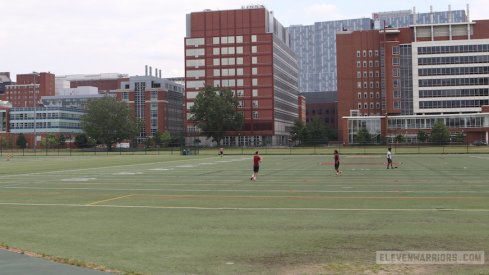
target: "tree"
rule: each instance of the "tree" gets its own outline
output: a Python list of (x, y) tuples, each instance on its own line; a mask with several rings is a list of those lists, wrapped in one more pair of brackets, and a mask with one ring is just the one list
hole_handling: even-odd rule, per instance
[(27, 142), (25, 137), (23, 133), (20, 133), (17, 138), (16, 143), (16, 144), (19, 148), (24, 149), (27, 147)]
[(306, 130), (307, 128), (307, 143), (312, 144), (323, 144), (328, 142), (328, 130), (325, 124), (320, 118), (316, 117), (314, 117), (307, 125)]
[(429, 138), (429, 134), (424, 131), (420, 130), (417, 134), (417, 138), (419, 142), (426, 142)]
[(152, 139), (153, 139), (154, 144), (159, 145), (157, 146), (162, 146), (166, 147), (170, 142), (172, 138), (170, 132), (167, 131), (163, 132), (157, 131), (159, 132), (156, 132)]
[(365, 144), (370, 143), (371, 139), (371, 136), (369, 132), (366, 127), (363, 127), (359, 129), (357, 133), (357, 137), (356, 139), (357, 143), (364, 145)]
[(398, 143), (402, 143), (406, 140), (405, 139), (404, 135), (400, 134), (398, 134), (395, 138), (395, 142)]
[(296, 142), (302, 143), (306, 138), (307, 136), (307, 129), (305, 123), (301, 120), (296, 120), (294, 123), (294, 125), (290, 131), (291, 141)]
[(66, 143), (66, 139), (64, 135), (63, 134), (59, 134), (61, 135), (58, 135), (57, 139), (58, 141), (58, 145), (62, 147), (64, 147)]
[(243, 124), (243, 115), (235, 110), (238, 105), (238, 101), (231, 90), (221, 90), (207, 85), (197, 96), (195, 99), (194, 104), (190, 109), (191, 116), (190, 120), (194, 125), (198, 127), (207, 138), (211, 138), (219, 145), (226, 131), (235, 131), (240, 130)]
[(88, 102), (87, 107), (87, 113), (82, 118), (81, 126), (87, 136), (95, 139), (98, 144), (105, 144), (110, 152), (112, 149), (112, 145), (123, 141), (124, 140), (132, 140), (138, 133), (134, 117), (129, 108), (124, 102), (120, 102), (112, 97), (106, 97)]
[(441, 144), (445, 144), (449, 142), (450, 140), (450, 133), (447, 126), (441, 121), (439, 121), (433, 125), (430, 137), (431, 141), (432, 142)]

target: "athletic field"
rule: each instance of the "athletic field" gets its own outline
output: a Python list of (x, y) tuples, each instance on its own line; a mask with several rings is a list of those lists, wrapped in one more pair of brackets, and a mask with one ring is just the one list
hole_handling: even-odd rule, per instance
[[(181, 156), (177, 155), (142, 155), (15, 157), (9, 161), (2, 160), (0, 167), (0, 245), (20, 250), (57, 261), (132, 274), (411, 274), (489, 274), (489, 154), (394, 154), (394, 169), (385, 169), (385, 154), (369, 155), (341, 155), (342, 176), (334, 176), (332, 155), (262, 155), (264, 159), (256, 182), (251, 182), (251, 155), (226, 155), (222, 159), (216, 155)], [(485, 265), (376, 265), (376, 251), (485, 251)]]

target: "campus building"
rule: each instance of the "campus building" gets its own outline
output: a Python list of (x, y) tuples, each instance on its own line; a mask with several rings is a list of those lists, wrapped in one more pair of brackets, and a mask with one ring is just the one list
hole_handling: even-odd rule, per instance
[(55, 75), (48, 72), (40, 72), (42, 73), (18, 74), (16, 77), (17, 82), (5, 86), (5, 94), (0, 95), (0, 99), (4, 101), (9, 101), (13, 107), (34, 107), (40, 105), (40, 100), (42, 96), (51, 96), (55, 95)]
[(419, 24), (403, 28), (386, 28), (378, 30), (360, 31), (342, 31), (337, 34), (338, 92), (338, 103), (339, 127), (341, 139), (345, 144), (356, 144), (356, 134), (360, 128), (367, 128), (375, 142), (392, 142), (396, 136), (401, 135), (407, 141), (416, 143), (418, 131), (429, 131), (436, 122), (441, 121), (448, 127), (453, 135), (463, 135), (466, 142), (481, 140), (488, 140), (489, 115), (488, 111), (489, 99), (489, 20), (429, 24)]
[(69, 83), (63, 85), (70, 85), (68, 86), (59, 86), (64, 84), (58, 84), (57, 83), (58, 87), (67, 88), (76, 88), (82, 86), (89, 86), (98, 88), (99, 93), (106, 94), (110, 92), (120, 88), (122, 82), (127, 81), (129, 77), (127, 74), (111, 73), (101, 73), (97, 74), (80, 74), (60, 76), (55, 77), (58, 83)]
[(410, 10), (383, 12), (377, 12), (372, 14), (372, 18), (364, 18), (318, 22), (311, 25), (293, 25), (287, 28), (290, 33), (292, 50), (297, 56), (299, 63), (299, 89), (301, 93), (312, 92), (337, 91), (337, 61), (336, 57), (337, 53), (336, 33), (340, 31), (359, 31), (376, 29), (380, 29), (386, 26), (397, 27), (406, 27), (416, 24), (433, 24), (454, 22), (466, 22), (465, 10), (457, 10), (451, 11), (450, 6), (448, 11), (423, 13), (416, 13), (415, 9)]
[(138, 141), (142, 142), (158, 132), (163, 132), (168, 131), (174, 137), (178, 137), (183, 135), (183, 85), (161, 78), (161, 72), (157, 73), (157, 76), (153, 76), (151, 71), (146, 70), (146, 76), (133, 76), (120, 83), (120, 88), (112, 92), (118, 100), (126, 102), (134, 112), (136, 120), (143, 122), (138, 137)]
[(193, 12), (187, 15), (187, 34), (185, 40), (185, 105), (186, 109), (185, 126), (187, 133), (187, 144), (198, 138), (205, 144), (211, 142), (200, 136), (199, 131), (189, 120), (190, 116), (189, 110), (198, 93), (207, 85), (232, 90), (240, 102), (237, 111), (244, 114), (244, 125), (241, 131), (225, 133), (224, 145), (256, 146), (265, 145), (288, 145), (290, 128), (298, 117), (298, 68), (297, 59), (291, 49), (291, 42), (289, 33), (274, 16), (272, 12), (259, 5), (233, 10)]
[(319, 119), (327, 128), (332, 130), (336, 132), (338, 125), (338, 114), (337, 109), (338, 103), (337, 94), (335, 90), (330, 92), (314, 92), (302, 93), (301, 95), (305, 97), (306, 105), (306, 112), (305, 110), (306, 117), (305, 122), (308, 123), (315, 119)]

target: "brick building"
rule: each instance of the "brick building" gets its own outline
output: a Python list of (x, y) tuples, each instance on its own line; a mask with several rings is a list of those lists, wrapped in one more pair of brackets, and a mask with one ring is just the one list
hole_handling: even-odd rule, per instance
[(41, 96), (51, 96), (55, 95), (55, 75), (50, 73), (43, 72), (41, 73), (19, 74), (16, 76), (17, 82), (5, 86), (5, 93), (0, 96), (1, 100), (10, 102), (13, 107), (34, 107), (40, 105)]
[(374, 138), (374, 142), (392, 142), (396, 136), (401, 135), (408, 141), (416, 142), (417, 131), (429, 131), (435, 122), (442, 121), (448, 126), (452, 134), (462, 134), (467, 142), (482, 139), (488, 141), (489, 115), (486, 111), (489, 103), (489, 19), (471, 22), (415, 25), (404, 28), (387, 28), (376, 30), (352, 32), (345, 31), (337, 33), (338, 93), (338, 107), (340, 138), (344, 143), (355, 143), (357, 129), (366, 127)]
[[(275, 18), (273, 14), (262, 6), (250, 6), (234, 10), (195, 12), (187, 15), (187, 35), (185, 39), (185, 70), (186, 74), (185, 101), (187, 113), (185, 127), (187, 134), (187, 142), (191, 142), (199, 135), (199, 131), (188, 120), (190, 115), (188, 111), (198, 93), (206, 85), (230, 89), (234, 92), (239, 101), (238, 112), (242, 112), (245, 119), (242, 131), (225, 133), (224, 145), (254, 146), (267, 145), (288, 145), (289, 131), (298, 116), (298, 67), (296, 58), (290, 47), (290, 37), (288, 32)], [(201, 140), (206, 140), (203, 136)]]

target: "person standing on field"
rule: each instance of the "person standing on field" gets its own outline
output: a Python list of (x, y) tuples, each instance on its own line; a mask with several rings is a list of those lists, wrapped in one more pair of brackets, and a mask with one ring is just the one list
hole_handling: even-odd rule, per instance
[(342, 172), (343, 171), (339, 170), (340, 163), (340, 159), (339, 154), (337, 150), (334, 150), (334, 165), (336, 173), (337, 176), (342, 174)]
[(250, 179), (250, 180), (255, 181), (256, 181), (256, 175), (258, 174), (260, 166), (261, 160), (262, 162), (262, 157), (260, 156), (258, 151), (256, 151), (253, 157), (253, 173)]
[(222, 146), (219, 150), (219, 154), (221, 157), (222, 158), (224, 153), (224, 149)]
[(393, 169), (392, 156), (391, 149), (389, 146), (387, 153), (387, 168), (388, 170), (390, 166), (391, 169)]

